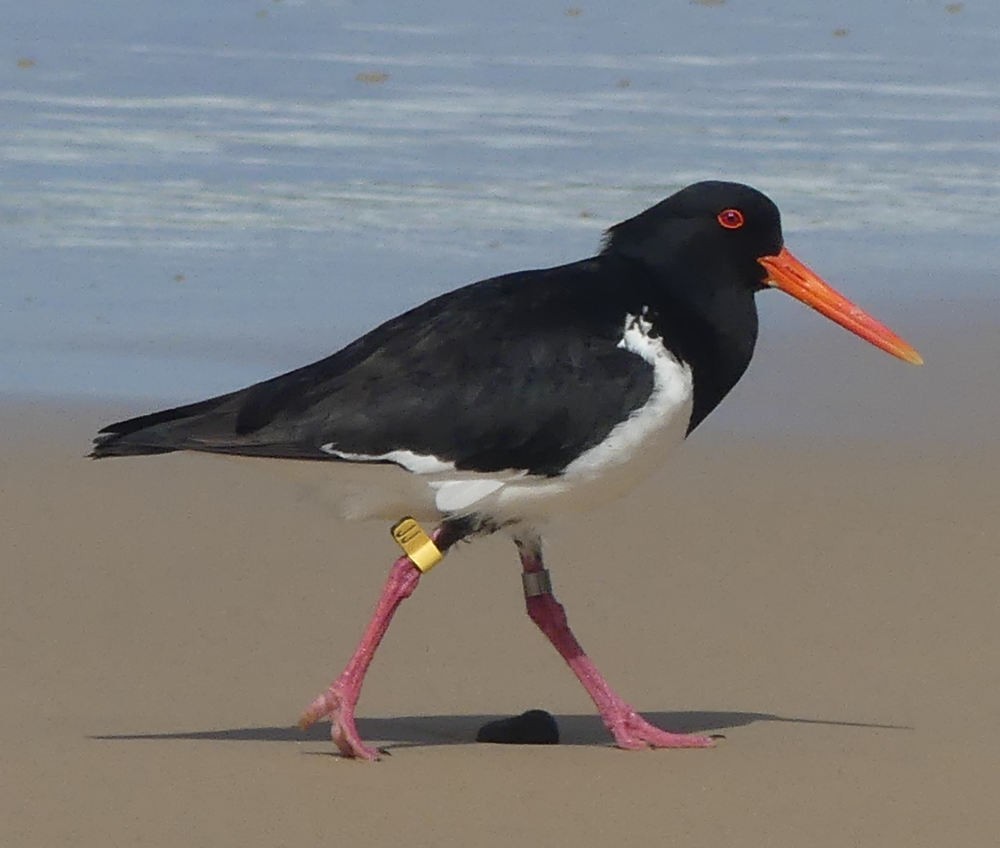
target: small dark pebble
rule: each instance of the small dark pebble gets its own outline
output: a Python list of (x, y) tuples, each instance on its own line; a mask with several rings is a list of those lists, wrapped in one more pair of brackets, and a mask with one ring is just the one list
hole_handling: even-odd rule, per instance
[(480, 728), (475, 741), (485, 743), (537, 745), (550, 744), (559, 744), (559, 734), (557, 722), (551, 714), (542, 709), (533, 709), (516, 716), (487, 723)]

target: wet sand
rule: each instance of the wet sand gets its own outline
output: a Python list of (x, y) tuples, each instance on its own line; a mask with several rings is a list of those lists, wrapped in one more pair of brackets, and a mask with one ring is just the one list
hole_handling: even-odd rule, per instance
[[(293, 727), (300, 710), (340, 670), (362, 629), (395, 551), (384, 526), (333, 521), (297, 484), (238, 464), (181, 456), (95, 463), (82, 458), (93, 429), (127, 409), (54, 402), (6, 402), (0, 414), (0, 545), (3, 682), (0, 692), (4, 787), (0, 797), (0, 841), (5, 845), (598, 845), (895, 845), (992, 844), (1000, 830), (995, 777), (999, 758), (1000, 442), (996, 437), (995, 331), (984, 332), (951, 348), (929, 333), (926, 368), (908, 370), (860, 351), (827, 357), (828, 336), (800, 353), (788, 374), (814, 366), (818, 381), (781, 382), (767, 367), (789, 352), (775, 339), (735, 398), (732, 416), (692, 439), (673, 464), (614, 507), (551, 528), (547, 549), (556, 589), (584, 646), (625, 697), (667, 728), (724, 733), (726, 739), (710, 751), (623, 752), (614, 749), (576, 681), (523, 614), (516, 556), (509, 542), (498, 537), (460, 548), (430, 575), (401, 610), (373, 666), (359, 709), (361, 732), (391, 753), (374, 766), (337, 758), (322, 727), (304, 735)], [(481, 722), (537, 706), (557, 714), (564, 743), (554, 747), (489, 746), (472, 742)], [(761, 402), (753, 389), (777, 394), (797, 423), (788, 433), (725, 430)], [(873, 415), (871, 427), (850, 426), (848, 407)], [(834, 400), (822, 390), (823, 380), (839, 373)], [(959, 367), (976, 344), (981, 355), (970, 369)], [(901, 404), (899, 432), (893, 434), (893, 402)]]

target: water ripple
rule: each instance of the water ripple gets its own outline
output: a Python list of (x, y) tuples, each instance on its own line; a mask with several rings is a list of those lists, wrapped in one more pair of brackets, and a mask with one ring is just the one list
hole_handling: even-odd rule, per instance
[[(92, 294), (110, 285), (131, 333), (162, 332), (164, 303), (185, 302), (174, 287), (167, 296), (150, 282), (196, 255), (213, 264), (217, 296), (247, 324), (254, 304), (233, 306), (255, 268), (281, 269), (289, 259), (343, 269), (383, 263), (385, 284), (355, 286), (339, 277), (357, 316), (383, 310), (400, 275), (422, 266), (436, 278), (483, 272), (495, 244), (509, 248), (508, 261), (569, 258), (595, 244), (602, 229), (693, 180), (719, 176), (752, 182), (779, 200), (788, 232), (850, 245), (851, 255), (889, 263), (895, 253), (961, 241), (965, 262), (989, 268), (995, 263), (993, 210), (1000, 201), (1000, 54), (995, 51), (1000, 5), (954, 13), (897, 0), (788, 11), (779, 17), (726, 4), (715, 9), (681, 3), (664, 16), (659, 4), (637, 4), (628, 17), (594, 8), (572, 18), (520, 0), (511, 7), (470, 9), (458, 0), (433, 0), (400, 16), (366, 4), (282, 2), (257, 19), (239, 3), (221, 0), (209, 15), (193, 0), (180, 0), (170, 8), (115, 3), (89, 10), (65, 7), (44, 22), (47, 48), (27, 64), (0, 72), (0, 241), (10, 273), (0, 308), (0, 372), (31, 382), (22, 351), (55, 348), (98, 331), (111, 308)], [(10, 12), (8, 56), (34, 43), (44, 12), (22, 4)], [(324, 297), (325, 276), (297, 276), (304, 296)], [(54, 353), (48, 380), (67, 362)], [(39, 303), (59, 304), (58, 320)]]

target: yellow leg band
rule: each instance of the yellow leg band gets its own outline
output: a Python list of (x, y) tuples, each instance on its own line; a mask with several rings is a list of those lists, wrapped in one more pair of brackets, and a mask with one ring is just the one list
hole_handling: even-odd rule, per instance
[(391, 529), (392, 537), (419, 570), (423, 573), (427, 572), (443, 559), (443, 554), (423, 528), (411, 517), (406, 517), (397, 522)]

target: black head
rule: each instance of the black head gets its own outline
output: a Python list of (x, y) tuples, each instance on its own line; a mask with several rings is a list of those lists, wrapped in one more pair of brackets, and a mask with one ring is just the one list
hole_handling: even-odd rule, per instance
[(761, 192), (743, 184), (717, 181), (694, 183), (634, 217), (616, 225), (608, 231), (604, 251), (637, 259), (657, 270), (675, 275), (682, 270), (707, 282), (711, 279), (733, 283), (755, 290), (764, 289), (766, 272), (757, 259), (778, 254), (783, 247), (780, 214), (775, 204)]
[(923, 362), (917, 350), (855, 305), (784, 248), (779, 211), (769, 198), (747, 185), (712, 181), (692, 184), (640, 214), (609, 229), (602, 256), (642, 264), (645, 272), (665, 292), (684, 302), (716, 327), (743, 323), (742, 335), (748, 339), (750, 326), (756, 334), (756, 314), (752, 305), (753, 293), (770, 286), (786, 292), (857, 335), (898, 358), (918, 365)]

